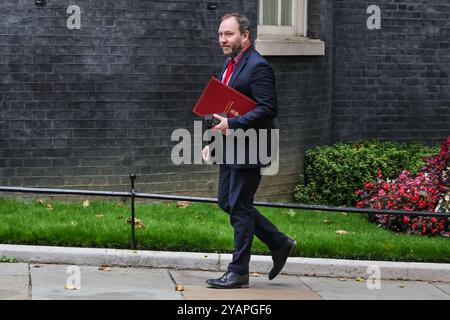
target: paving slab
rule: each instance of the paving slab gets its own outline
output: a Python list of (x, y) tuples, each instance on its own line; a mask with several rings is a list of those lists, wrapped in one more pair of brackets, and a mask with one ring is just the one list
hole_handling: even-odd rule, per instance
[(369, 289), (367, 281), (358, 281), (354, 279), (320, 278), (322, 277), (301, 277), (301, 280), (326, 300), (450, 300), (450, 295), (434, 283), (430, 283), (421, 281), (403, 281), (381, 280), (379, 284), (379, 289)]
[(29, 284), (29, 275), (28, 264), (24, 263), (0, 263), (0, 300), (25, 300), (29, 299), (29, 293), (30, 289)]
[(205, 280), (212, 278), (219, 278), (223, 273), (219, 272), (193, 271), (171, 270), (170, 273), (176, 284), (184, 286), (183, 298), (187, 300), (286, 300), (321, 300), (320, 296), (312, 290), (296, 276), (279, 276), (270, 282), (265, 274), (255, 274), (250, 277), (250, 287), (242, 289), (218, 289), (210, 288), (205, 285)]
[[(182, 299), (182, 295), (175, 291), (175, 286), (171, 279), (167, 270), (161, 269), (129, 268), (113, 267), (104, 268), (88, 266), (81, 266), (78, 273), (76, 266), (60, 265), (30, 265), (32, 288), (32, 300), (46, 300), (50, 299), (55, 300), (77, 299), (108, 300), (115, 299), (126, 300), (130, 299), (143, 300), (157, 300), (161, 299), (170, 300), (178, 300)], [(77, 281), (77, 275), (80, 275), (78, 283)]]
[(450, 282), (433, 282), (432, 284), (441, 290), (449, 295), (450, 295)]
[(29, 267), (27, 263), (0, 263), (0, 276), (28, 276), (29, 274)]
[(29, 290), (30, 292), (29, 283), (29, 276), (0, 276), (0, 300), (29, 300)]

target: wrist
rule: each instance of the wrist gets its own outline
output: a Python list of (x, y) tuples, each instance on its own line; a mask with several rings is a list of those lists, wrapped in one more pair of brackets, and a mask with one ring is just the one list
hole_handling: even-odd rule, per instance
[(237, 122), (236, 118), (231, 118), (227, 119), (227, 124), (229, 129), (236, 129), (237, 127)]

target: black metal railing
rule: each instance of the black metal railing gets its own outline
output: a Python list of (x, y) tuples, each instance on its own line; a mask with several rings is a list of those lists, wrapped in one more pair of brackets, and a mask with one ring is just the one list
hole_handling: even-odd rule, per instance
[[(55, 189), (0, 186), (0, 192), (27, 193), (52, 194), (59, 195), (81, 195), (90, 196), (113, 197), (123, 197), (130, 198), (131, 224), (131, 249), (136, 249), (135, 234), (135, 204), (136, 198), (176, 201), (183, 201), (209, 203), (217, 203), (217, 198), (170, 195), (142, 193), (135, 192), (135, 185), (136, 175), (131, 173), (130, 178), (131, 185), (130, 192), (101, 191), (89, 190)], [(362, 213), (371, 215), (380, 214), (397, 215), (413, 217), (427, 216), (428, 217), (450, 217), (450, 213), (438, 212), (411, 211), (395, 210), (387, 210), (367, 208), (340, 207), (336, 206), (314, 205), (291, 203), (269, 202), (256, 201), (254, 206), (260, 206), (276, 208), (294, 209), (311, 210), (315, 210), (331, 212), (339, 212)]]

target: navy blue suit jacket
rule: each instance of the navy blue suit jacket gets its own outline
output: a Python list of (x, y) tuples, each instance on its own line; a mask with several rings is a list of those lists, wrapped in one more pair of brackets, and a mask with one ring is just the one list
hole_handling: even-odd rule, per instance
[[(251, 46), (243, 55), (239, 62), (236, 66), (228, 84), (230, 86), (256, 101), (256, 107), (251, 111), (243, 115), (233, 118), (228, 118), (228, 125), (230, 129), (275, 129), (276, 125), (274, 119), (277, 115), (278, 108), (277, 103), (275, 79), (274, 73), (272, 68), (266, 60)], [(236, 151), (234, 162), (230, 164), (234, 168), (252, 168), (266, 166), (266, 163), (261, 164), (259, 154), (257, 157), (257, 163), (250, 163), (252, 158), (248, 156), (250, 147), (247, 143), (245, 147), (245, 164), (236, 164)], [(270, 130), (268, 130), (267, 151), (271, 148)], [(221, 74), (221, 78), (227, 67), (228, 58), (224, 64)], [(257, 135), (258, 147), (260, 138), (258, 133)]]

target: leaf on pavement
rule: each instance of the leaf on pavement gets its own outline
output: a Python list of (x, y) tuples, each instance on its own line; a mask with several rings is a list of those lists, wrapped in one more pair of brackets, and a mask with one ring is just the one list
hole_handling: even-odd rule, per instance
[(185, 291), (185, 287), (182, 285), (176, 285), (175, 288), (176, 291)]
[(65, 284), (64, 289), (69, 290), (78, 290), (78, 288), (76, 286), (72, 285), (66, 285)]
[(107, 266), (100, 266), (98, 270), (107, 272), (111, 271), (111, 267)]
[(363, 278), (359, 277), (355, 279), (357, 282), (365, 282), (365, 280)]

